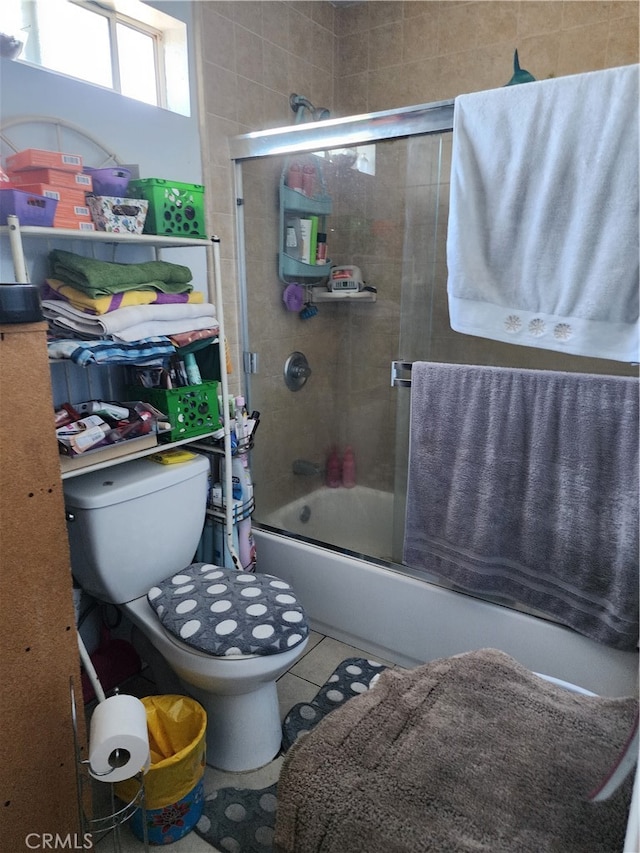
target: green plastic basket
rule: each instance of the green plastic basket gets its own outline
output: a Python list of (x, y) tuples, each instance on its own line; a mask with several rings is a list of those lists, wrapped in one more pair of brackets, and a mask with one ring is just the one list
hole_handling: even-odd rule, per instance
[(128, 188), (129, 197), (141, 198), (150, 201), (144, 228), (144, 233), (206, 239), (204, 200), (204, 185), (185, 183), (156, 178), (130, 180)]
[(133, 398), (148, 402), (167, 416), (171, 426), (171, 432), (160, 434), (160, 441), (173, 441), (214, 431), (221, 426), (218, 401), (218, 381), (206, 381), (199, 385), (186, 386), (174, 389), (144, 388), (137, 386), (130, 387), (129, 392)]

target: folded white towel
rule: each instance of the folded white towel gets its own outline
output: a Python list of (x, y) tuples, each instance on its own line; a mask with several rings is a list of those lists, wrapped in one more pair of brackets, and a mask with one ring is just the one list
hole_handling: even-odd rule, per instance
[(109, 337), (126, 342), (134, 342), (150, 337), (162, 336), (167, 337), (205, 329), (218, 329), (218, 321), (212, 317), (207, 316), (181, 320), (150, 321), (133, 325)]
[(219, 326), (215, 314), (215, 305), (210, 303), (196, 304), (168, 304), (128, 306), (103, 315), (91, 315), (59, 300), (42, 300), (43, 315), (58, 327), (77, 332), (85, 336), (100, 337), (111, 337), (130, 342), (158, 335), (165, 336)]
[(629, 362), (638, 361), (639, 271), (638, 232), (638, 66), (634, 65), (459, 96), (455, 101), (449, 223), (447, 245), (449, 309), (452, 329), (465, 333), (517, 344)]

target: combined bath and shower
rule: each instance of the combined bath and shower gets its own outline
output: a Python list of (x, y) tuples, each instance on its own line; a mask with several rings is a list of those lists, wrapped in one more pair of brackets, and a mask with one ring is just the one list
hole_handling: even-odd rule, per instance
[(330, 110), (321, 107), (317, 108), (305, 97), (294, 93), (290, 95), (289, 101), (291, 108), (296, 114), (296, 123), (301, 122), (305, 120), (305, 110), (309, 115), (309, 119), (313, 121), (320, 121), (330, 118)]

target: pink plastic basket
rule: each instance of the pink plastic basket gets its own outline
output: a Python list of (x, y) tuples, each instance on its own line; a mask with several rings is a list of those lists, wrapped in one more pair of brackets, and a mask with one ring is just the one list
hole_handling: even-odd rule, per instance
[(0, 225), (6, 225), (8, 215), (17, 215), (21, 225), (26, 225), (52, 227), (56, 210), (59, 200), (15, 189), (0, 189)]
[(126, 196), (128, 186), (131, 176), (131, 170), (119, 167), (99, 168), (84, 167), (83, 171), (91, 176), (93, 181), (93, 191), (96, 196), (110, 196), (121, 197)]

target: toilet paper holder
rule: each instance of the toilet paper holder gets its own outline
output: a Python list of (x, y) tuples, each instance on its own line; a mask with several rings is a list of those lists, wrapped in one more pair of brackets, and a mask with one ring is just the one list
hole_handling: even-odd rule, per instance
[[(124, 806), (116, 801), (113, 782), (105, 781), (98, 781), (100, 775), (108, 775), (109, 771), (105, 774), (98, 774), (90, 766), (90, 760), (82, 757), (79, 740), (77, 719), (77, 708), (73, 678), (70, 678), (71, 715), (76, 766), (78, 809), (79, 822), (83, 835), (90, 834), (95, 845), (109, 833), (113, 833), (114, 849), (120, 853), (122, 849), (120, 834), (120, 827), (128, 821), (139, 808), (142, 812), (143, 841), (145, 853), (150, 852), (147, 829), (144, 775), (141, 771), (133, 777), (138, 784), (133, 797)], [(85, 806), (88, 802), (92, 804), (99, 798), (89, 797), (93, 785), (98, 785), (103, 789), (108, 786), (109, 800), (107, 813), (99, 816), (87, 814)], [(124, 766), (130, 758), (127, 750), (114, 750), (107, 758), (114, 768)]]

